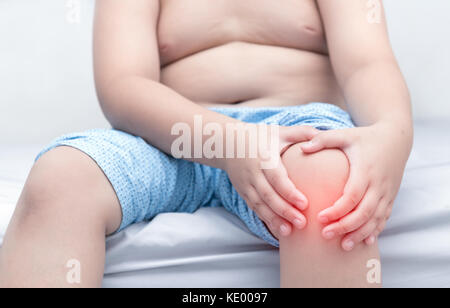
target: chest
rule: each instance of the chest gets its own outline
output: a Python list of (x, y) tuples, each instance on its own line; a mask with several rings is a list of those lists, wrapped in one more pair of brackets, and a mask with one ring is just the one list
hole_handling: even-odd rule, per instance
[(170, 62), (199, 51), (235, 41), (243, 41), (252, 43), (272, 45), (313, 51), (322, 53), (326, 51), (323, 26), (317, 5), (315, 0), (160, 0), (161, 5), (158, 29), (158, 38), (162, 63)]

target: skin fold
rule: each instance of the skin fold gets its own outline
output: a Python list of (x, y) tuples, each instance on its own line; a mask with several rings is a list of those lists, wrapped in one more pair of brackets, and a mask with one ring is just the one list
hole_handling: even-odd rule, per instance
[[(94, 27), (94, 70), (98, 98), (104, 114), (114, 128), (140, 137), (169, 155), (174, 137), (170, 128), (181, 122), (193, 127), (195, 116), (201, 116), (204, 124), (217, 123), (225, 130), (227, 124), (240, 122), (205, 108), (210, 106), (235, 107), (290, 106), (319, 101), (336, 105), (349, 112), (357, 128), (320, 132), (307, 126), (280, 128), (278, 146), (270, 149), (283, 163), (268, 171), (260, 169), (261, 157), (243, 159), (197, 158), (193, 161), (225, 170), (237, 191), (280, 241), (281, 283), (282, 287), (342, 286), (371, 287), (366, 278), (368, 260), (379, 259), (377, 237), (384, 227), (392, 209), (412, 145), (413, 130), (409, 93), (389, 43), (382, 1), (352, 0), (288, 0), (283, 2), (268, 0), (234, 0), (220, 1), (198, 0), (97, 0)], [(48, 152), (33, 167), (0, 251), (0, 286), (67, 286), (64, 263), (69, 259), (78, 258), (83, 264), (84, 278), (80, 286), (100, 286), (103, 272), (105, 236), (116, 230), (121, 222), (120, 206), (110, 184), (97, 165), (81, 152), (71, 148), (61, 147)]]

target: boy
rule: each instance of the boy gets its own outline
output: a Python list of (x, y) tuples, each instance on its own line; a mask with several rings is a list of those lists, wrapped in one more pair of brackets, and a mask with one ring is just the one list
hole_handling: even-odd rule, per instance
[[(281, 286), (339, 286), (366, 287), (377, 286), (366, 279), (368, 261), (380, 259), (376, 240), (390, 214), (412, 145), (412, 124), (409, 94), (389, 44), (381, 1), (355, 0), (244, 0), (211, 1), (207, 0), (97, 0), (94, 41), (95, 80), (100, 103), (114, 130), (96, 130), (63, 136), (44, 149), (31, 172), (8, 230), (0, 255), (0, 286), (68, 286), (64, 264), (71, 259), (79, 259), (83, 267), (81, 286), (100, 286), (104, 268), (105, 237), (134, 223), (150, 219), (162, 212), (192, 212), (203, 206), (222, 206), (240, 217), (253, 233), (281, 249)], [(261, 168), (264, 157), (227, 158), (198, 156), (173, 159), (172, 146), (178, 136), (172, 134), (174, 126), (181, 122), (193, 128), (195, 117), (201, 117), (204, 127), (211, 124), (225, 131), (228, 124), (277, 125), (279, 132), (274, 138), (278, 141), (266, 152), (282, 161), (274, 168)], [(247, 137), (245, 146), (252, 141)]]

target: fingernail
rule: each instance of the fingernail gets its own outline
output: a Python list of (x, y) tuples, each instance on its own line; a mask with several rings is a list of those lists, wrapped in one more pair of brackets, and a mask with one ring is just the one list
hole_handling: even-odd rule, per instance
[(343, 246), (344, 250), (349, 251), (351, 251), (352, 250), (354, 246), (354, 242), (351, 240), (346, 240), (343, 244)]
[(375, 238), (373, 235), (369, 237), (367, 241), (368, 246), (369, 245), (373, 245), (375, 242)]
[(284, 224), (280, 226), (280, 230), (282, 235), (285, 236), (289, 234), (289, 228), (285, 225)]
[(323, 224), (325, 224), (329, 222), (329, 218), (328, 220), (327, 216), (323, 215), (319, 215), (318, 217), (318, 221)]
[(302, 229), (304, 228), (304, 221), (305, 220), (301, 219), (298, 218), (294, 220), (294, 225), (297, 227), (295, 228)]
[(328, 239), (329, 240), (334, 238), (335, 237), (335, 233), (332, 231), (328, 231), (324, 233), (325, 240), (326, 239)]
[(300, 194), (297, 198), (297, 199), (296, 203), (298, 208), (302, 210), (305, 210), (307, 206), (307, 202), (306, 199), (304, 199)]
[(303, 144), (305, 145), (303, 146), (310, 147), (314, 145), (314, 141), (312, 140), (310, 141), (309, 141)]

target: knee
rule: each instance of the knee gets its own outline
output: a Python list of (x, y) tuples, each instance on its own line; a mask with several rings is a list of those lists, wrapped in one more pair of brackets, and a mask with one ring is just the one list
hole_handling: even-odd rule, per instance
[(298, 189), (304, 193), (308, 199), (310, 207), (305, 214), (309, 216), (314, 215), (326, 208), (331, 206), (341, 196), (349, 174), (349, 164), (346, 156), (341, 150), (335, 149), (328, 149), (312, 154), (304, 154), (301, 149), (299, 143), (289, 148), (284, 154), (282, 159), (290, 178), (294, 183)]
[(67, 147), (58, 147), (44, 154), (36, 163), (33, 167), (28, 178), (18, 205), (18, 209), (22, 218), (26, 218), (38, 216), (41, 218), (49, 218), (60, 213), (70, 215), (80, 211), (87, 210), (88, 198), (94, 198), (95, 194), (94, 191), (98, 184), (98, 176), (97, 172), (94, 168), (98, 168), (90, 158), (81, 152), (75, 149)]

